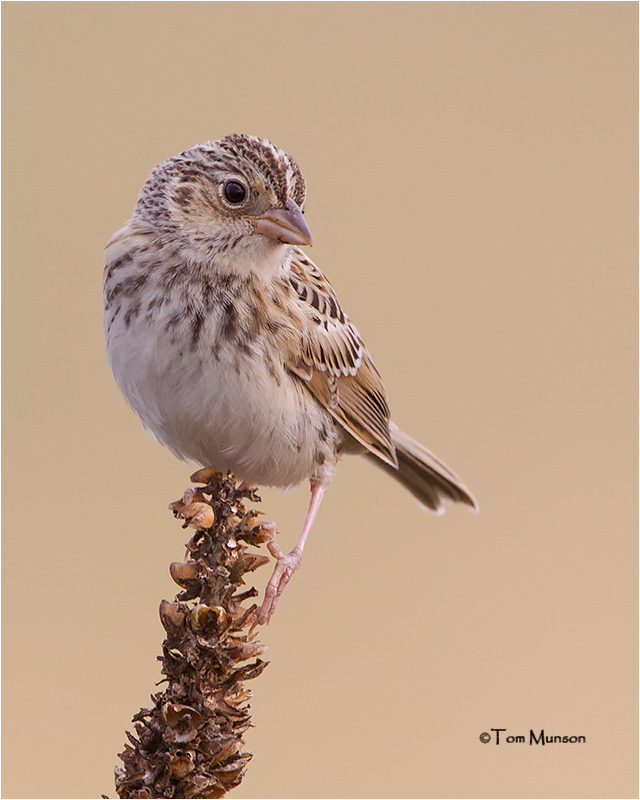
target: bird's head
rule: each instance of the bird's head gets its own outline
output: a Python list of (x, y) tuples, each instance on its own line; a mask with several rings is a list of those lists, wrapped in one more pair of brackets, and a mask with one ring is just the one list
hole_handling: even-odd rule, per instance
[(224, 271), (259, 274), (274, 270), (285, 261), (286, 247), (312, 244), (311, 234), (303, 216), (306, 188), (304, 179), (296, 162), (268, 140), (241, 134), (233, 134), (220, 140), (202, 143), (159, 165), (152, 171), (139, 196), (135, 214), (140, 221), (152, 225), (162, 240), (178, 244), (186, 259)]

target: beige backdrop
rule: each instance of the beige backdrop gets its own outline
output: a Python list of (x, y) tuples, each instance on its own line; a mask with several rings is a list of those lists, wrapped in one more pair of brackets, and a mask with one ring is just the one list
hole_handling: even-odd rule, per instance
[[(185, 535), (165, 508), (187, 487), (190, 470), (144, 434), (105, 367), (101, 314), (102, 247), (129, 215), (140, 187), (154, 164), (200, 141), (239, 131), (270, 137), (299, 161), (307, 180), (314, 255), (361, 331), (385, 379), (395, 418), (459, 471), (481, 501), (479, 516), (455, 507), (440, 519), (423, 513), (397, 485), (359, 459), (344, 460), (309, 541), (304, 565), (288, 588), (265, 638), (272, 665), (253, 685), (254, 728), (246, 739), (255, 756), (237, 797), (520, 797), (628, 797), (636, 795), (636, 354), (637, 4), (633, 3), (9, 3), (3, 5), (4, 171), (4, 797), (113, 797), (112, 771), (132, 714), (145, 704), (159, 677), (159, 600), (175, 595), (167, 565), (182, 556)], [(287, 497), (265, 490), (264, 507), (289, 547), (299, 532), (307, 489)], [(513, 734), (585, 735), (586, 744), (546, 746), (482, 744), (478, 735), (498, 726)]]

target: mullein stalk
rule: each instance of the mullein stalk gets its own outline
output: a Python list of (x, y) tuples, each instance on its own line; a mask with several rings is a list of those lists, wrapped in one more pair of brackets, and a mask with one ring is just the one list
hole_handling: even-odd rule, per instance
[(170, 504), (174, 514), (195, 530), (188, 543), (185, 562), (170, 564), (171, 577), (182, 589), (173, 602), (161, 601), (160, 617), (166, 633), (161, 657), (164, 690), (151, 696), (152, 706), (142, 709), (132, 718), (135, 733), (126, 732), (129, 742), (119, 757), (124, 764), (115, 768), (116, 791), (121, 798), (220, 798), (240, 783), (252, 754), (244, 751), (243, 735), (251, 725), (248, 701), (252, 695), (244, 683), (258, 676), (268, 664), (259, 657), (267, 649), (255, 640), (256, 603), (246, 604), (258, 594), (254, 588), (241, 591), (245, 575), (268, 562), (269, 558), (249, 551), (249, 546), (261, 545), (272, 537), (269, 529), (260, 525), (259, 512), (245, 508), (245, 501), (260, 502), (254, 488), (238, 483), (234, 477), (206, 469), (198, 471), (190, 479), (205, 486), (187, 491), (181, 501)]

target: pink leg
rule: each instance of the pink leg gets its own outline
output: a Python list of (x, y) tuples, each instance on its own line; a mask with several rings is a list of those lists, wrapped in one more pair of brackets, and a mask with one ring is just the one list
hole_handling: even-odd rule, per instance
[(266, 588), (264, 600), (258, 612), (257, 623), (262, 624), (269, 621), (275, 610), (279, 598), (290, 579), (301, 563), (304, 546), (321, 503), (326, 487), (318, 483), (312, 482), (310, 502), (301, 533), (295, 546), (288, 554), (284, 554), (279, 547), (276, 540), (275, 527), (272, 541), (268, 544), (268, 548), (271, 553), (278, 561), (273, 574)]

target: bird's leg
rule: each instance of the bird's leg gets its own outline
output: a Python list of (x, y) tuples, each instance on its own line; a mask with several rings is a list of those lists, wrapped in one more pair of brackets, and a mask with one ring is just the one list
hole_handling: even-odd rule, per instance
[(310, 502), (301, 533), (295, 546), (288, 554), (284, 554), (277, 543), (275, 526), (272, 531), (272, 540), (268, 544), (269, 551), (278, 560), (274, 572), (266, 588), (264, 600), (258, 612), (257, 619), (257, 624), (263, 624), (269, 621), (274, 612), (280, 596), (291, 577), (301, 564), (303, 551), (307, 537), (311, 529), (327, 486), (312, 480)]

